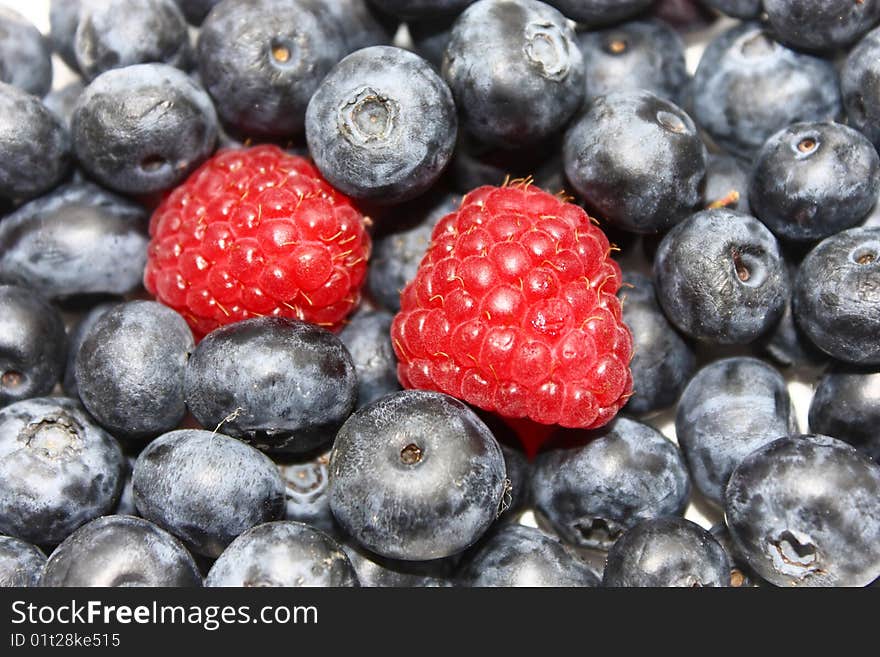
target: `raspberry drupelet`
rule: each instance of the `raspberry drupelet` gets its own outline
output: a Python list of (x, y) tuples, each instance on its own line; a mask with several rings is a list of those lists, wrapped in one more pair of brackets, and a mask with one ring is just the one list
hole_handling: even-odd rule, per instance
[(620, 267), (610, 258), (612, 248), (606, 236), (583, 209), (530, 185), (524, 180), (503, 187), (480, 187), (464, 197), (459, 209), (440, 220), (415, 279), (402, 291), (401, 309), (392, 326), (392, 341), (399, 360), (398, 373), (404, 387), (438, 390), (515, 421), (523, 417), (539, 424), (590, 429), (609, 423), (633, 392), (630, 365), (633, 338), (621, 319), (621, 305), (616, 295), (621, 283)]
[(306, 158), (290, 155), (275, 146), (263, 145), (252, 148), (220, 151), (163, 200), (151, 219), (149, 255), (144, 277), (145, 288), (161, 302), (182, 313), (199, 338), (220, 326), (255, 316), (272, 315), (295, 318), (335, 330), (359, 301), (370, 249), (365, 219), (346, 196), (335, 190)]

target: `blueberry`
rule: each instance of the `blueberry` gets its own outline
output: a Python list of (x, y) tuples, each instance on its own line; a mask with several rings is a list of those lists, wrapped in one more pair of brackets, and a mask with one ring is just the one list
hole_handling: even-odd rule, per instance
[(126, 294), (140, 288), (147, 255), (147, 215), (143, 207), (102, 189), (94, 184), (82, 182), (63, 186), (22, 206), (0, 223), (0, 279), (28, 287), (50, 298), (65, 298), (79, 295), (102, 294)]
[(197, 566), (192, 557), (177, 539), (151, 522), (131, 516), (113, 515), (96, 519), (81, 527), (56, 548), (50, 556), (43, 572), (40, 585), (47, 587), (201, 587), (202, 579)]
[(532, 466), (523, 451), (499, 442), (504, 460), (508, 483), (508, 487), (502, 502), (502, 510), (498, 520), (514, 522), (518, 516), (531, 502), (530, 490), (531, 486)]
[(766, 585), (743, 561), (739, 555), (733, 540), (727, 527), (723, 522), (713, 526), (709, 531), (711, 534), (724, 549), (727, 554), (731, 566), (730, 579), (730, 586), (737, 588), (752, 588)]
[(278, 467), (285, 486), (286, 511), (284, 516), (286, 520), (301, 522), (331, 535), (336, 535), (338, 530), (330, 508), (328, 491), (329, 483), (329, 451), (307, 460), (287, 463), (279, 463)]
[(539, 455), (535, 464), (531, 484), (531, 493), (536, 511), (566, 542), (580, 547), (607, 550), (623, 532), (646, 519), (682, 514), (689, 498), (690, 486), (687, 470), (681, 454), (674, 444), (650, 426), (619, 416), (612, 424), (594, 432), (571, 432), (579, 438), (580, 446), (551, 449)]
[(759, 17), (761, 13), (763, 0), (702, 0), (709, 6), (729, 16), (742, 19), (754, 19)]
[(35, 26), (18, 13), (7, 8), (0, 6), (0, 81), (20, 88), (29, 93), (41, 97), (48, 93), (52, 84), (52, 68), (50, 48), (47, 41)]
[(16, 401), (48, 394), (62, 376), (67, 347), (67, 340), (61, 314), (41, 296), (21, 287), (9, 285), (0, 285), (0, 407)]
[(434, 19), (457, 14), (463, 10), (475, 0), (371, 0), (371, 2), (384, 11), (402, 19)]
[(283, 137), (299, 135), (303, 132), (307, 105), (322, 79), (345, 53), (345, 41), (337, 20), (305, 0), (225, 0), (211, 12), (202, 25), (198, 41), (198, 65), (203, 83), (216, 102), (218, 112), (223, 122), (248, 135)]
[(66, 395), (75, 399), (79, 397), (76, 384), (75, 371), (76, 358), (82, 344), (90, 329), (99, 318), (117, 303), (113, 301), (98, 304), (82, 315), (70, 329), (68, 333), (68, 345), (66, 365), (62, 382), (62, 387)]
[(330, 332), (314, 325), (289, 319), (266, 317), (246, 320), (219, 328), (202, 340), (190, 358), (186, 370), (186, 398), (189, 409), (204, 427), (213, 428), (222, 423), (225, 433), (271, 452), (303, 453), (327, 444), (353, 409), (357, 398), (357, 377), (351, 357), (342, 342)]
[(875, 205), (880, 189), (880, 157), (871, 142), (859, 132), (840, 123), (796, 123), (773, 135), (762, 147), (752, 170), (749, 192), (749, 201), (756, 216), (781, 239), (800, 241), (818, 240), (859, 224)]
[(654, 278), (658, 299), (668, 319), (682, 331), (693, 338), (716, 344), (744, 344), (754, 341), (773, 327), (782, 316), (790, 288), (788, 274), (776, 240), (770, 231), (754, 217), (733, 210), (717, 209), (696, 213), (675, 227), (661, 241), (654, 262)]
[(723, 502), (724, 489), (733, 470), (752, 451), (779, 438), (797, 432), (797, 424), (784, 378), (774, 368), (760, 360), (749, 357), (734, 357), (716, 361), (702, 368), (689, 383), (680, 400), (675, 421), (677, 437), (696, 486), (707, 498), (719, 504)]
[(0, 588), (9, 587), (38, 587), (41, 574), (46, 561), (46, 556), (38, 547), (22, 540), (7, 536), (0, 536)]
[(213, 152), (217, 136), (217, 117), (209, 96), (182, 71), (163, 64), (143, 64), (108, 71), (93, 81), (79, 99), (72, 118), (72, 133), (75, 151), (80, 164), (88, 173), (105, 186), (124, 193), (143, 194), (166, 190), (180, 182)]
[(646, 9), (653, 4), (654, 0), (547, 0), (549, 4), (555, 6), (568, 17), (574, 20), (592, 25), (604, 25), (617, 22), (633, 16)]
[(718, 145), (737, 157), (751, 159), (769, 137), (790, 124), (797, 122), (834, 120), (841, 116), (842, 110), (837, 74), (831, 62), (791, 50), (776, 42), (763, 26), (753, 23), (743, 23), (724, 31), (708, 44), (694, 76), (693, 99), (694, 118)]
[(640, 233), (656, 233), (668, 229), (693, 211), (702, 199), (701, 188), (706, 172), (706, 150), (690, 117), (676, 105), (647, 91), (636, 90), (616, 92), (596, 99), (567, 131), (562, 151), (567, 178), (596, 215), (617, 228)]
[(437, 18), (407, 21), (407, 28), (413, 43), (414, 51), (440, 71), (442, 67), (443, 56), (450, 38), (453, 25), (457, 16), (445, 18)]
[[(795, 320), (792, 310), (792, 304), (790, 298), (786, 303), (784, 312), (782, 317), (775, 327), (760, 340), (760, 346), (764, 353), (779, 365), (786, 367), (813, 367), (820, 366), (828, 359), (828, 355), (819, 349), (808, 339)], [(791, 275), (792, 280), (796, 274), (796, 268)]]
[(676, 103), (681, 101), (683, 91), (688, 81), (682, 39), (667, 23), (656, 20), (649, 20), (631, 22), (600, 30), (577, 32), (577, 42), (584, 58), (586, 77), (586, 100), (618, 91), (643, 89)]
[(361, 544), (382, 556), (406, 560), (427, 560), (445, 557), (460, 552), (477, 540), (496, 519), (506, 487), (506, 476), (503, 456), (496, 440), (484, 423), (461, 402), (443, 394), (421, 391), (403, 391), (385, 397), (355, 412), (339, 430), (331, 455), (330, 504), (335, 517), (346, 531)]
[(133, 474), (133, 489), (135, 505), (143, 517), (159, 525), (179, 538), (196, 554), (217, 558), (237, 536), (257, 525), (283, 518), (285, 508), (284, 485), (277, 468), (268, 457), (251, 447), (226, 435), (200, 430), (178, 430), (165, 434), (148, 445), (137, 458)]
[(455, 106), (449, 88), (425, 60), (403, 49), (385, 46), (376, 46), (358, 51), (344, 58), (321, 83), (308, 105), (306, 116), (306, 134), (310, 152), (321, 172), (330, 183), (353, 198), (385, 204), (399, 203), (421, 194), (436, 182), (451, 158), (457, 132)]
[(71, 124), (74, 110), (79, 99), (85, 89), (85, 85), (81, 79), (77, 78), (64, 86), (49, 92), (43, 99), (44, 105), (49, 109), (60, 119), (63, 126), (69, 131)]
[(825, 436), (807, 435), (780, 439), (753, 452), (733, 472), (725, 493), (725, 518), (739, 553), (760, 577), (780, 586), (866, 586), (880, 575), (880, 467), (845, 443)]
[(793, 311), (796, 322), (814, 344), (836, 359), (857, 364), (870, 365), (880, 364), (880, 342), (876, 339), (880, 331), (880, 286), (876, 283), (880, 269), (880, 228), (853, 228), (827, 238), (821, 242), (805, 257), (800, 266), (794, 286)]
[(339, 544), (327, 535), (302, 523), (281, 521), (263, 524), (252, 528), (238, 536), (219, 557), (212, 567), (205, 581), (205, 585), (211, 587), (355, 587), (359, 585), (356, 573), (348, 557)]
[(115, 306), (95, 321), (82, 341), (75, 363), (75, 376), (78, 393), (85, 407), (100, 424), (120, 439), (135, 439), (152, 437), (175, 428), (183, 418), (186, 411), (184, 396), (184, 371), (188, 356), (194, 349), (193, 335), (183, 318), (171, 309), (152, 301), (132, 301)]
[(394, 316), (382, 310), (356, 313), (340, 333), (339, 338), (348, 350), (352, 358), (357, 376), (358, 386), (357, 407), (361, 407), (387, 394), (400, 390), (400, 386), (397, 376), (397, 363), (390, 337), (390, 327)]
[(522, 525), (510, 524), (500, 529), (479, 545), (463, 564), (459, 577), (463, 584), (474, 587), (600, 587), (600, 579), (594, 571), (560, 543), (537, 529)]
[(430, 243), (434, 226), (446, 215), (457, 210), (461, 200), (460, 196), (453, 194), (444, 194), (436, 198), (430, 198), (428, 203), (403, 206), (402, 210), (408, 215), (405, 222), (394, 227), (393, 231), (376, 239), (373, 246), (368, 274), (368, 285), (371, 295), (387, 309), (392, 312), (398, 312), (400, 308), (400, 293), (407, 284), (414, 279), (420, 263)]
[(0, 490), (0, 533), (7, 534), (41, 545), (57, 545), (81, 525), (112, 510), (119, 496), (122, 483), (123, 455), (116, 441), (93, 422), (72, 399), (61, 398), (39, 398), (17, 402), (0, 410), (0, 481), (4, 482)]
[(132, 478), (133, 474), (133, 467), (137, 457), (126, 456), (124, 466), (122, 490), (118, 501), (112, 512), (116, 515), (123, 515), (138, 516), (139, 514), (134, 503)]
[(3, 119), (0, 123), (0, 198), (13, 199), (22, 199), (35, 197), (49, 190), (58, 184), (67, 173), (70, 165), (70, 137), (59, 119), (36, 97), (13, 86), (0, 82), (0, 115)]
[(207, 15), (221, 0), (175, 0), (185, 18), (189, 24), (196, 26), (201, 25)]
[(725, 550), (711, 534), (692, 522), (679, 518), (657, 518), (643, 522), (624, 533), (609, 551), (602, 584), (607, 587), (725, 587), (730, 585), (730, 563)]
[(342, 547), (351, 561), (362, 587), (379, 588), (448, 588), (454, 586), (453, 571), (458, 562), (456, 557), (426, 561), (406, 561), (384, 558), (370, 552), (353, 542), (345, 542)]
[(841, 70), (841, 90), (849, 124), (861, 132), (877, 146), (880, 145), (880, 27), (867, 34), (850, 52)]
[(463, 126), (479, 141), (509, 148), (537, 142), (560, 130), (578, 109), (583, 99), (584, 79), (584, 63), (572, 29), (560, 12), (537, 0), (480, 0), (468, 8), (456, 21), (445, 52), (442, 70), (455, 98)]
[(634, 342), (634, 355), (630, 364), (633, 380), (633, 394), (626, 406), (626, 413), (645, 414), (673, 405), (696, 369), (696, 359), (693, 349), (678, 333), (663, 313), (655, 297), (654, 285), (649, 277), (637, 274), (625, 274), (626, 285), (621, 288), (619, 295), (623, 301), (623, 321), (630, 329)]
[(877, 429), (880, 424), (880, 372), (876, 367), (868, 369), (838, 366), (823, 375), (817, 386), (809, 410), (810, 431), (831, 436), (851, 444), (880, 464), (880, 433)]
[(763, 0), (763, 10), (776, 37), (793, 47), (809, 50), (831, 50), (847, 46), (869, 31), (880, 19), (880, 2), (876, 0), (786, 0)]
[(364, 48), (372, 46), (390, 44), (398, 27), (397, 19), (384, 14), (376, 8), (375, 3), (368, 0), (335, 0), (323, 3), (319, 0), (312, 0), (321, 5), (323, 9), (331, 14), (339, 24), (345, 45), (345, 53), (351, 53)]
[(52, 48), (71, 70), (78, 72), (79, 68), (74, 49), (74, 45), (81, 7), (83, 0), (50, 0), (49, 20), (50, 24), (50, 33), (49, 38)]
[(709, 209), (725, 207), (743, 212), (750, 212), (748, 195), (749, 175), (736, 158), (723, 154), (714, 154), (710, 153), (707, 159), (707, 170), (703, 195), (703, 206)]
[(82, 2), (73, 43), (73, 49), (79, 70), (86, 79), (90, 80), (109, 70), (139, 64), (157, 62), (180, 68), (187, 66), (190, 55), (190, 45), (186, 22), (174, 0), (102, 0), (98, 2)]

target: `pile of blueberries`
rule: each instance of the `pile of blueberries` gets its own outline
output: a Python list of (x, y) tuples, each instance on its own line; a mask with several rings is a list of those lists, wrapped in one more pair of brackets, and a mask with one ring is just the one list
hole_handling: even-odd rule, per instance
[[(880, 576), (880, 9), (875, 0), (52, 0), (48, 37), (9, 8), (0, 11), (0, 586), (867, 586)], [(438, 220), (474, 188), (525, 177), (584, 206), (621, 249), (623, 317), (635, 340), (634, 395), (617, 419), (596, 431), (559, 430), (534, 459), (527, 459), (508, 423), (446, 395), (400, 388), (389, 330), (405, 284), (412, 280)], [(269, 142), (312, 158), (326, 179), (368, 211), (374, 243), (364, 302), (338, 334), (298, 320), (268, 317), (228, 324), (197, 342), (182, 315), (150, 299), (142, 288), (151, 208), (219, 148)], [(385, 89), (353, 126), (331, 119), (357, 84)], [(807, 428), (798, 426), (785, 379), (817, 380)], [(694, 76), (685, 68), (685, 41), (715, 26)], [(708, 530), (682, 517), (691, 501), (723, 521)], [(53, 89), (53, 52), (78, 76), (68, 86)], [(673, 413), (677, 444), (657, 430)], [(402, 117), (404, 127), (391, 148), (388, 125)]]

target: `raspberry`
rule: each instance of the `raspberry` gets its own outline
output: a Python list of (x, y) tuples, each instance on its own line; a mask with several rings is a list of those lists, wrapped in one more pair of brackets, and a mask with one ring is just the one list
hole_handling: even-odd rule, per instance
[[(609, 423), (631, 394), (632, 335), (621, 319), (621, 305), (616, 295), (621, 283), (620, 267), (609, 257), (612, 246), (583, 209), (523, 182), (500, 188), (484, 186), (465, 196), (459, 209), (443, 217), (434, 230), (430, 246), (413, 281), (402, 290), (401, 310), (392, 324), (392, 340), (399, 360), (398, 375), (404, 387), (437, 390), (512, 420), (511, 425), (529, 442), (519, 429), (532, 423), (589, 429)], [(533, 441), (543, 442), (550, 433), (529, 431)]]
[(335, 329), (359, 302), (371, 241), (365, 230), (365, 220), (349, 199), (330, 186), (307, 159), (286, 154), (277, 146), (263, 145), (252, 148), (219, 152), (165, 198), (151, 218), (149, 255), (144, 277), (145, 288), (160, 301), (181, 313), (199, 337), (220, 326), (255, 316), (272, 315), (294, 318)]

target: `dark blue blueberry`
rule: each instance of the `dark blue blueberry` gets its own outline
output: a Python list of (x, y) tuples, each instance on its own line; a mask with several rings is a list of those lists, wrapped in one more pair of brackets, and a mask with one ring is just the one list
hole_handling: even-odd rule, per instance
[(876, 368), (866, 369), (838, 366), (825, 374), (818, 383), (809, 409), (809, 423), (811, 431), (837, 438), (851, 444), (880, 464), (880, 371)]
[(83, 526), (71, 535), (52, 552), (43, 572), (40, 585), (47, 587), (202, 587), (202, 578), (195, 561), (178, 539), (154, 524), (137, 517), (122, 515), (110, 515), (95, 520)]
[(46, 556), (38, 547), (22, 540), (7, 536), (0, 536), (0, 588), (11, 587), (35, 587), (39, 585), (40, 577), (46, 561)]
[(71, 124), (74, 110), (79, 99), (86, 87), (82, 80), (78, 78), (73, 81), (60, 88), (49, 92), (43, 99), (44, 105), (54, 113), (61, 121), (65, 128), (69, 131)]
[(113, 300), (97, 305), (81, 316), (68, 332), (68, 346), (66, 366), (62, 382), (62, 387), (66, 395), (75, 399), (79, 397), (76, 384), (75, 371), (76, 358), (82, 344), (90, 329), (100, 317), (116, 304)]
[(307, 105), (322, 79), (345, 53), (346, 43), (338, 22), (324, 10), (307, 1), (293, 0), (225, 0), (212, 11), (202, 25), (198, 41), (198, 65), (203, 83), (215, 101), (218, 113), (224, 122), (246, 135), (278, 137), (296, 136), (303, 132)]
[(880, 467), (846, 443), (824, 436), (808, 435), (780, 439), (753, 452), (733, 472), (725, 493), (725, 518), (738, 552), (758, 575), (778, 586), (866, 586), (880, 575)]
[(324, 533), (299, 522), (280, 521), (267, 523), (252, 528), (238, 536), (223, 552), (211, 568), (204, 584), (209, 587), (355, 587), (359, 585), (358, 578), (348, 557), (339, 544)]
[(190, 55), (190, 44), (186, 22), (174, 0), (103, 0), (99, 2), (83, 2), (78, 15), (73, 47), (79, 70), (85, 79), (90, 80), (109, 70), (140, 64), (157, 62), (180, 68), (187, 66)]
[(840, 123), (796, 123), (775, 134), (762, 146), (752, 170), (748, 200), (755, 215), (781, 239), (800, 241), (818, 240), (859, 224), (875, 205), (880, 189), (880, 157), (871, 142), (859, 132)]
[(186, 413), (184, 397), (184, 372), (188, 357), (194, 348), (194, 340), (189, 327), (181, 316), (171, 309), (151, 301), (133, 301), (114, 306), (96, 320), (83, 339), (75, 363), (75, 376), (78, 393), (85, 407), (100, 424), (120, 439), (136, 439), (152, 437), (176, 428)]
[(680, 399), (675, 422), (677, 437), (696, 486), (706, 497), (718, 504), (722, 504), (724, 489), (735, 467), (751, 452), (768, 443), (797, 431), (797, 424), (784, 378), (774, 368), (760, 360), (749, 357), (734, 357), (714, 362), (702, 368), (689, 383)]
[(458, 557), (428, 561), (404, 561), (385, 558), (370, 552), (353, 542), (345, 542), (343, 547), (356, 571), (361, 586), (373, 588), (448, 588), (454, 586), (453, 573)]
[(782, 316), (791, 289), (788, 274), (776, 240), (772, 233), (754, 217), (733, 210), (716, 209), (696, 213), (672, 229), (660, 243), (654, 260), (654, 279), (658, 299), (668, 319), (687, 335), (713, 344), (745, 344), (754, 341), (775, 326)]
[(629, 22), (613, 27), (595, 31), (577, 31), (577, 42), (584, 57), (587, 100), (613, 92), (643, 89), (676, 103), (681, 103), (683, 90), (689, 79), (685, 64), (684, 45), (681, 38), (668, 24), (658, 20)]
[(175, 0), (181, 11), (189, 24), (196, 26), (200, 26), (208, 13), (222, 0)]
[(440, 19), (435, 18), (422, 20), (415, 20), (407, 21), (407, 26), (415, 52), (429, 62), (439, 70), (442, 66), (443, 56), (450, 38), (453, 25), (457, 16)]
[(27, 286), (50, 298), (66, 298), (79, 295), (104, 294), (121, 295), (135, 291), (141, 285), (147, 253), (147, 214), (143, 207), (90, 183), (82, 182), (63, 186), (22, 206), (0, 223), (0, 280)]
[(514, 522), (522, 511), (530, 504), (531, 498), (530, 490), (531, 486), (532, 466), (523, 451), (503, 443), (499, 442), (504, 460), (508, 484), (502, 504), (499, 520)]
[(850, 52), (841, 70), (841, 88), (849, 124), (861, 132), (877, 146), (880, 145), (880, 27), (867, 34)]
[(384, 11), (405, 20), (412, 19), (443, 18), (441, 17), (458, 14), (475, 0), (371, 0), (371, 2)]
[(453, 185), (458, 192), (465, 194), (476, 188), (484, 185), (501, 186), (512, 180), (530, 178), (535, 185), (546, 191), (556, 193), (569, 187), (565, 177), (561, 148), (561, 134), (538, 143), (512, 149), (495, 147), (479, 143), (461, 132), (450, 167), (450, 172)]
[(857, 40), (874, 26), (880, 19), (880, 0), (763, 0), (763, 10), (775, 36), (781, 41), (795, 48), (818, 51), (833, 50), (847, 46)]
[(41, 97), (50, 91), (52, 81), (52, 68), (50, 47), (47, 41), (35, 26), (18, 13), (7, 8), (0, 6), (0, 81), (20, 88), (29, 93)]
[(134, 467), (133, 488), (135, 505), (143, 517), (159, 525), (179, 538), (196, 554), (217, 558), (236, 537), (254, 526), (283, 518), (285, 509), (284, 485), (278, 469), (269, 458), (257, 450), (224, 434), (198, 430), (181, 430), (168, 433), (153, 441), (140, 453)]
[(284, 516), (286, 520), (301, 522), (331, 535), (335, 535), (339, 532), (330, 508), (328, 491), (329, 483), (329, 451), (305, 461), (287, 462), (278, 463), (278, 467), (285, 486), (286, 511)]
[(646, 9), (653, 4), (654, 0), (547, 0), (548, 4), (556, 7), (568, 17), (579, 22), (594, 25), (605, 25), (618, 22), (633, 16)]
[(481, 420), (461, 402), (443, 394), (421, 391), (403, 391), (383, 398), (355, 412), (340, 429), (331, 453), (330, 474), (330, 496), (331, 508), (338, 522), (359, 543), (382, 556), (406, 560), (428, 560), (446, 557), (460, 552), (477, 540), (497, 518), (506, 488), (506, 475), (503, 455), (493, 435)]
[(561, 13), (538, 0), (480, 0), (466, 10), (455, 23), (444, 57), (442, 70), (455, 98), (464, 128), (477, 140), (497, 146), (511, 148), (537, 142), (560, 130), (582, 104), (584, 84), (584, 63), (572, 29)]
[(322, 6), (323, 10), (329, 12), (338, 23), (345, 43), (345, 53), (351, 53), (370, 46), (390, 44), (393, 39), (399, 23), (396, 18), (390, 17), (377, 9), (378, 4), (369, 0), (333, 0), (329, 2), (325, 0), (310, 0)]
[(603, 577), (603, 585), (607, 587), (725, 587), (730, 585), (730, 562), (724, 549), (711, 534), (692, 522), (679, 518), (659, 518), (645, 521), (624, 533), (610, 549)]
[(652, 427), (623, 417), (618, 417), (612, 424), (594, 432), (575, 432), (581, 446), (550, 449), (537, 457), (531, 482), (531, 495), (535, 509), (567, 543), (581, 547), (607, 550), (623, 532), (646, 519), (682, 514), (689, 498), (690, 486), (686, 466), (681, 454), (675, 445)]
[(703, 195), (703, 205), (707, 208), (718, 208), (723, 207), (749, 213), (748, 187), (749, 183), (749, 174), (736, 158), (723, 154), (710, 154), (707, 159), (707, 170)]
[(709, 531), (712, 535), (724, 549), (727, 554), (731, 566), (730, 579), (731, 577), (730, 586), (738, 588), (752, 588), (767, 585), (764, 581), (753, 572), (738, 554), (735, 544), (726, 525), (722, 522), (712, 527)]
[(105, 186), (124, 193), (143, 194), (167, 190), (183, 180), (213, 152), (217, 137), (217, 117), (211, 100), (205, 91), (183, 72), (165, 64), (143, 64), (108, 71), (97, 78), (85, 90), (77, 103), (72, 119), (72, 133), (75, 151), (80, 164), (87, 172)]
[(9, 285), (0, 285), (0, 407), (17, 401), (50, 393), (62, 376), (67, 350), (67, 340), (61, 314), (41, 296), (25, 288)]
[(762, 0), (701, 0), (706, 4), (729, 16), (742, 19), (753, 19), (758, 18), (762, 10)]
[(36, 97), (13, 86), (0, 82), (0, 115), (3, 119), (0, 123), (0, 198), (13, 199), (23, 199), (35, 197), (53, 188), (65, 177), (70, 166), (71, 140), (60, 119)]
[(684, 33), (694, 32), (708, 28), (717, 20), (717, 14), (701, 0), (658, 0), (651, 5), (648, 15), (672, 26), (677, 32)]
[(283, 318), (266, 317), (251, 319), (221, 327), (203, 339), (189, 359), (186, 370), (186, 398), (189, 409), (202, 426), (213, 429), (221, 424), (224, 432), (267, 451), (293, 453), (304, 453), (331, 442), (335, 432), (355, 407), (358, 392), (355, 368), (350, 355), (340, 340), (329, 331), (311, 324)]
[(798, 325), (815, 345), (836, 359), (856, 364), (869, 365), (880, 364), (880, 341), (876, 340), (880, 332), (880, 286), (877, 282), (880, 271), (880, 228), (853, 228), (827, 238), (818, 244), (802, 261), (794, 284), (793, 313)]
[(0, 410), (0, 510), (0, 532), (40, 545), (57, 545), (79, 527), (92, 519), (111, 512), (119, 498), (122, 482), (124, 459), (118, 443), (91, 420), (73, 400), (65, 398), (39, 398), (17, 402)]
[(633, 337), (634, 353), (630, 366), (633, 379), (633, 394), (626, 406), (626, 413), (642, 415), (673, 405), (696, 369), (696, 358), (693, 350), (665, 317), (656, 299), (653, 283), (648, 276), (627, 273), (624, 277), (626, 283), (618, 293), (623, 301), (623, 321), (629, 327)]
[(535, 528), (514, 524), (509, 524), (495, 532), (466, 557), (458, 576), (462, 584), (473, 587), (598, 587), (601, 583), (600, 578), (592, 569), (558, 541)]
[(446, 214), (457, 210), (462, 198), (455, 194), (443, 194), (437, 198), (431, 197), (428, 203), (418, 203), (401, 207), (407, 212), (400, 223), (396, 225), (391, 232), (382, 236), (375, 240), (371, 254), (368, 275), (368, 287), (371, 295), (388, 310), (397, 313), (400, 309), (400, 293), (407, 284), (414, 279), (421, 261), (430, 243), (434, 227)]
[[(828, 359), (828, 355), (819, 349), (804, 335), (794, 318), (790, 299), (785, 306), (785, 310), (782, 317), (775, 327), (761, 341), (760, 346), (764, 353), (778, 364), (784, 367), (813, 367), (822, 365)], [(792, 280), (796, 274), (796, 270), (790, 270)]]
[(737, 157), (751, 159), (769, 137), (794, 122), (834, 120), (841, 116), (842, 110), (837, 74), (831, 62), (791, 50), (776, 42), (763, 26), (753, 23), (745, 23), (735, 26), (715, 37), (707, 46), (695, 74), (693, 88), (693, 117), (718, 145)]
[(311, 155), (324, 176), (334, 186), (354, 198), (384, 204), (398, 203), (421, 194), (435, 183), (452, 157), (457, 131), (457, 117), (451, 92), (435, 70), (419, 56), (403, 49), (387, 46), (375, 46), (360, 50), (344, 58), (321, 83), (309, 103), (306, 115), (306, 135)]
[(361, 407), (387, 394), (400, 390), (400, 386), (397, 376), (397, 360), (394, 353), (390, 335), (390, 328), (393, 317), (390, 313), (381, 310), (356, 313), (339, 334), (339, 338), (351, 355), (357, 376), (358, 386), (357, 407)]
[(81, 8), (82, 0), (50, 0), (50, 9), (49, 13), (50, 31), (49, 39), (53, 49), (70, 69), (78, 72), (79, 68), (74, 49), (76, 31), (79, 21), (79, 15)]
[(668, 229), (696, 209), (702, 198), (702, 186), (706, 171), (706, 150), (690, 117), (676, 105), (647, 91), (635, 90), (614, 93), (596, 99), (568, 130), (565, 136), (563, 154), (566, 176), (598, 218), (624, 230), (641, 233), (657, 233)]

